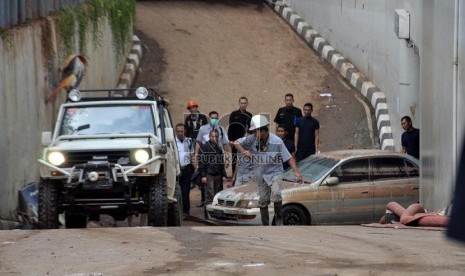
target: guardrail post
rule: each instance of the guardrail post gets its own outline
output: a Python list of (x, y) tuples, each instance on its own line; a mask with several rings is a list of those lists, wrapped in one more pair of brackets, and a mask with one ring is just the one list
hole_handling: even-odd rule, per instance
[(11, 26), (10, 17), (10, 1), (6, 0), (2, 0), (4, 1), (0, 1), (0, 27), (5, 28), (9, 27)]
[(18, 18), (19, 24), (22, 24), (26, 22), (26, 0), (18, 0)]
[(19, 18), (18, 5), (18, 1), (11, 1), (10, 4), (10, 22), (11, 26), (17, 25), (19, 23), (18, 16)]

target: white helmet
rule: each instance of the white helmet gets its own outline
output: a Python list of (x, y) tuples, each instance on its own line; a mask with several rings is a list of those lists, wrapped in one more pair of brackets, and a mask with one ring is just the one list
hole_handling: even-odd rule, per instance
[(255, 130), (255, 129), (267, 126), (269, 125), (269, 121), (268, 120), (264, 115), (254, 115), (251, 119), (251, 127), (250, 125), (249, 131)]

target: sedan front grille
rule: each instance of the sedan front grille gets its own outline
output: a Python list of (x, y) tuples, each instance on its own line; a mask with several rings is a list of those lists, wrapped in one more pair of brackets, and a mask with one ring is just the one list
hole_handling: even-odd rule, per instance
[(227, 200), (218, 199), (218, 205), (230, 207), (234, 207), (235, 203), (235, 201)]

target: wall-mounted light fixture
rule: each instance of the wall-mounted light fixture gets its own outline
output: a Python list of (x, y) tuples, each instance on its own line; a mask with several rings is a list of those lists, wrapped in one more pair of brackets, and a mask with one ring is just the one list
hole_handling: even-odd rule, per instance
[(410, 37), (410, 16), (408, 12), (406, 10), (402, 9), (396, 9), (395, 12), (395, 29), (394, 29), (396, 36), (400, 39), (407, 39), (407, 41)]

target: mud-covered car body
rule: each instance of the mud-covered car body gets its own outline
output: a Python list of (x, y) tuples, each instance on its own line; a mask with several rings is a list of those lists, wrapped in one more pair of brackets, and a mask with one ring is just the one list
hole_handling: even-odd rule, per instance
[(59, 111), (53, 135), (49, 132), (42, 133), (43, 152), (40, 160), (39, 205), (39, 228), (58, 228), (58, 215), (64, 213), (66, 227), (85, 227), (88, 218), (95, 219), (101, 214), (109, 214), (117, 220), (125, 220), (128, 216), (148, 213), (148, 225), (160, 226), (180, 225), (181, 210), (179, 209), (181, 202), (180, 191), (177, 179), (179, 172), (179, 164), (176, 145), (170, 115), (165, 101), (151, 90), (140, 88), (147, 96), (141, 99), (136, 97), (117, 97), (114, 90), (108, 90), (108, 97), (88, 97), (79, 101), (62, 104)]
[[(355, 224), (377, 222), (384, 213), (388, 202), (394, 201), (406, 207), (419, 201), (419, 164), (418, 160), (406, 154), (377, 150), (345, 150), (341, 151), (326, 152), (308, 157), (297, 164), (304, 181), (303, 184), (296, 183), (291, 169), (284, 172), (282, 188), (283, 206), (283, 217), (285, 225)], [(255, 182), (246, 185), (224, 190), (215, 195), (213, 203), (207, 206), (207, 212), (210, 220), (227, 224), (256, 225), (261, 225), (260, 211), (258, 207), (258, 188)], [(273, 215), (273, 209), (271, 204), (268, 211)]]

